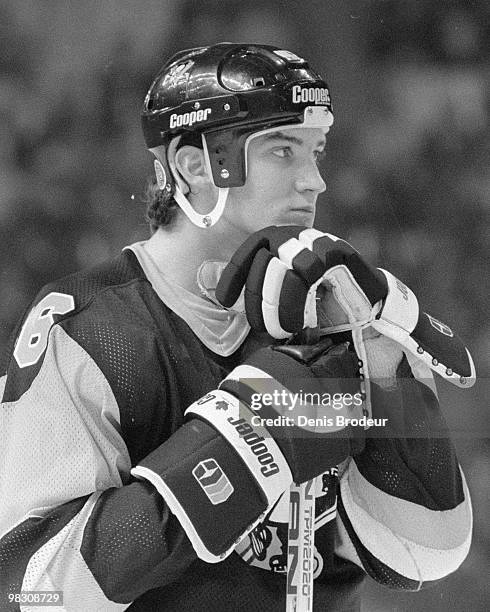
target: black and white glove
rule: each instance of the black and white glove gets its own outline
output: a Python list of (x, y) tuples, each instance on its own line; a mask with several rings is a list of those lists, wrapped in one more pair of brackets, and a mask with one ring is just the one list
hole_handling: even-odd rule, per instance
[[(238, 542), (254, 528), (293, 481), (299, 483), (309, 480), (346, 459), (350, 454), (361, 452), (365, 441), (352, 433), (352, 429), (361, 430), (338, 422), (338, 416), (357, 418), (363, 414), (355, 393), (359, 391), (357, 358), (344, 344), (332, 346), (331, 339), (325, 339), (316, 347), (271, 347), (260, 349), (229, 374), (217, 389), (202, 397), (186, 410), (186, 422), (166, 441), (131, 470), (132, 474), (153, 484), (180, 522), (199, 557), (208, 562), (218, 562), (230, 554)], [(306, 398), (319, 400), (314, 404), (306, 404)]]
[[(286, 338), (306, 327), (315, 327), (319, 322), (325, 334), (351, 330), (358, 356), (364, 363), (367, 359), (363, 330), (371, 328), (371, 339), (374, 332), (394, 341), (406, 352), (410, 353), (444, 378), (459, 386), (468, 387), (474, 383), (476, 375), (471, 355), (460, 338), (445, 324), (419, 309), (417, 298), (410, 289), (389, 272), (369, 265), (349, 243), (333, 235), (297, 226), (272, 226), (259, 231), (248, 238), (236, 252), (223, 272), (216, 290), (216, 298), (226, 307), (232, 307), (245, 286), (245, 305), (247, 317), (253, 329), (268, 332), (273, 338)], [(318, 310), (322, 313), (323, 320), (318, 320)]]

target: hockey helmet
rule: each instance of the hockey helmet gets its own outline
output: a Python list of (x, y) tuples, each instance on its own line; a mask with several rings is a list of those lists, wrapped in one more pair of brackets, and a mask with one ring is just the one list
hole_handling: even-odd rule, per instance
[(145, 140), (150, 150), (163, 146), (166, 153), (159, 183), (164, 184), (167, 190), (175, 193), (175, 187), (183, 189), (168, 150), (172, 142), (175, 148), (184, 144), (202, 146), (215, 186), (225, 188), (242, 186), (246, 180), (248, 138), (253, 134), (278, 127), (319, 127), (326, 133), (334, 121), (328, 85), (303, 59), (288, 51), (269, 45), (222, 43), (211, 46), (194, 48), (177, 53), (164, 65), (155, 78), (145, 98), (142, 114), (142, 123)]

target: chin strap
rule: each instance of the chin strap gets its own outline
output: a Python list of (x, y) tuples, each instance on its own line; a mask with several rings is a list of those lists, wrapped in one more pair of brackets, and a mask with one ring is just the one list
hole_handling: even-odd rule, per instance
[(205, 228), (213, 226), (219, 219), (223, 213), (229, 190), (229, 188), (218, 188), (218, 200), (211, 212), (204, 215), (200, 214), (195, 211), (187, 198), (177, 185), (173, 195), (175, 200), (189, 220), (198, 227)]
[[(218, 188), (218, 199), (213, 209), (208, 213), (203, 215), (196, 212), (186, 196), (189, 192), (189, 187), (182, 179), (175, 165), (175, 155), (176, 149), (181, 137), (179, 136), (172, 140), (168, 148), (167, 159), (175, 183), (175, 187), (173, 195), (174, 199), (187, 217), (195, 226), (202, 228), (207, 228), (212, 226), (218, 221), (222, 214), (228, 197), (229, 188)], [(158, 159), (154, 162), (157, 181), (160, 189), (168, 189), (169, 184), (166, 179), (165, 170), (162, 163)], [(206, 144), (203, 138), (208, 169), (210, 171), (209, 161), (207, 153)]]

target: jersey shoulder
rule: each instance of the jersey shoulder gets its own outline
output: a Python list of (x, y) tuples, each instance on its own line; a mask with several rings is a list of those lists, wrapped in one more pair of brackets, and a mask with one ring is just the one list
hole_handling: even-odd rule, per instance
[(0, 375), (8, 374), (2, 401), (13, 401), (27, 390), (41, 368), (52, 329), (57, 325), (63, 327), (69, 335), (81, 338), (84, 333), (83, 327), (86, 320), (105, 319), (111, 327), (124, 330), (127, 325), (127, 310), (122, 303), (119, 307), (114, 307), (114, 292), (120, 292), (119, 302), (127, 302), (127, 296), (134, 292), (151, 291), (151, 288), (134, 254), (130, 250), (122, 252), (118, 257), (86, 271), (75, 273), (45, 285), (38, 293), (15, 329), (10, 344), (4, 356), (4, 366)]
[(129, 250), (124, 250), (120, 255), (88, 270), (77, 272), (47, 284), (39, 292), (31, 305), (31, 309), (36, 306), (50, 294), (65, 294), (73, 297), (74, 305), (72, 309), (65, 314), (68, 316), (72, 316), (84, 308), (97, 296), (106, 290), (117, 287), (124, 286), (130, 283), (147, 282), (146, 277), (134, 254)]

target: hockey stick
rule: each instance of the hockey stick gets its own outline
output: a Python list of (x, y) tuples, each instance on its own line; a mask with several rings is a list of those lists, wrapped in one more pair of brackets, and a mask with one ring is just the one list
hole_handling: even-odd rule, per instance
[[(315, 498), (315, 478), (299, 485), (294, 483), (290, 488), (288, 534), (286, 612), (305, 612), (313, 610), (313, 576), (314, 572)], [(313, 344), (319, 339), (319, 329), (304, 329), (296, 340), (306, 344)]]
[(315, 478), (299, 485), (293, 484), (290, 489), (288, 540), (288, 557), (287, 580), (286, 612), (304, 612), (311, 611), (313, 607), (313, 583), (314, 555), (315, 492)]

